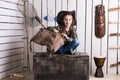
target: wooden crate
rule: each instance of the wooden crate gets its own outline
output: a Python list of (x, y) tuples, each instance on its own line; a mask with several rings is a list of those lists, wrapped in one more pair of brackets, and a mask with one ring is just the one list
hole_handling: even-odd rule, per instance
[(34, 66), (34, 80), (89, 80), (89, 57), (88, 55), (84, 53), (76, 52), (76, 54), (74, 55), (67, 55), (55, 54), (53, 58), (50, 58), (48, 54), (45, 52), (41, 53), (36, 53), (33, 58), (34, 59), (33, 63), (34, 61), (33, 66), (34, 64), (33, 68)]

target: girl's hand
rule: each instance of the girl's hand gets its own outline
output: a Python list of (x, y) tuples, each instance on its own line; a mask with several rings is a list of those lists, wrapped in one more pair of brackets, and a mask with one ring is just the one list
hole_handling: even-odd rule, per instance
[(56, 29), (54, 29), (54, 32), (58, 33), (59, 31)]
[(65, 38), (68, 39), (68, 36), (66, 34), (62, 33)]

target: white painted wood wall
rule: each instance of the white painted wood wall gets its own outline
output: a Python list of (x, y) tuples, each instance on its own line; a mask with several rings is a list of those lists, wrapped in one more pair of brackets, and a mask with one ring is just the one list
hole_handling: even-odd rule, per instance
[(24, 48), (25, 50), (24, 43), (25, 41), (21, 38), (25, 36), (24, 29), (24, 18), (20, 13), (17, 8), (17, 0), (0, 0), (0, 79), (5, 77), (12, 73), (14, 73), (20, 71), (24, 64), (23, 65), (24, 56), (23, 58), (24, 52)]
[[(51, 14), (55, 17), (59, 11), (64, 10), (70, 10), (68, 11), (74, 10), (76, 11), (77, 21), (77, 29), (78, 37), (80, 42), (80, 46), (76, 50), (80, 52), (84, 52), (88, 53), (90, 61), (90, 74), (94, 74), (95, 73), (95, 69), (96, 67), (93, 58), (95, 56), (105, 56), (106, 58), (106, 60), (103, 67), (103, 70), (105, 74), (116, 74), (120, 72), (119, 67), (120, 66), (111, 68), (110, 65), (111, 64), (115, 63), (118, 61), (120, 61), (120, 54), (119, 49), (109, 49), (110, 46), (115, 46), (119, 45), (120, 39), (119, 41), (119, 37), (110, 37), (109, 34), (115, 32), (119, 32), (119, 24), (108, 24), (108, 20), (113, 21), (119, 20), (119, 11), (109, 12), (108, 11), (109, 8), (115, 7), (119, 7), (118, 5), (118, 1), (120, 0), (30, 0), (30, 1), (35, 7), (37, 11), (39, 16), (42, 18), (42, 21), (45, 25), (50, 26), (54, 26), (58, 24), (53, 21), (45, 21), (44, 18), (46, 16), (49, 14)], [(16, 4), (18, 0), (0, 0), (0, 78), (2, 78), (12, 72), (14, 72), (20, 70), (23, 65), (23, 61), (26, 63), (27, 58), (26, 53), (26, 44), (25, 46), (26, 41), (22, 40), (21, 38), (25, 36), (25, 29), (24, 25), (23, 20), (24, 17), (20, 14), (16, 6), (18, 4)], [(94, 27), (95, 6), (102, 3), (105, 7), (106, 23), (106, 32), (105, 36), (101, 39), (96, 38), (94, 33), (95, 25)], [(41, 26), (32, 27), (28, 26), (29, 28), (28, 27), (29, 41), (33, 35), (38, 31)], [(38, 45), (34, 44), (33, 51), (38, 52), (44, 52), (46, 48)], [(35, 53), (30, 53), (31, 68), (32, 70), (33, 62), (33, 54)], [(23, 58), (23, 54), (25, 55)]]
[[(50, 14), (54, 15), (54, 17), (56, 16), (59, 11), (63, 10), (67, 10), (69, 11), (74, 10), (76, 11), (77, 21), (77, 30), (78, 36), (80, 43), (79, 48), (78, 46), (77, 51), (81, 52), (85, 52), (88, 53), (90, 60), (90, 74), (94, 74), (95, 72), (96, 67), (93, 58), (95, 56), (105, 56), (106, 58), (103, 68), (104, 75), (105, 74), (119, 74), (120, 70), (119, 71), (119, 66), (117, 67), (112, 67), (111, 69), (110, 65), (115, 63), (119, 61), (120, 61), (120, 54), (119, 49), (109, 49), (109, 47), (114, 46), (118, 46), (120, 41), (118, 36), (110, 37), (109, 35), (114, 32), (119, 32), (119, 24), (109, 24), (108, 22), (109, 20), (114, 21), (119, 20), (119, 15), (118, 11), (109, 12), (108, 9), (114, 7), (118, 7), (118, 0), (30, 0), (33, 4), (35, 7), (37, 11), (39, 16), (42, 18), (42, 21), (45, 25), (50, 26), (54, 26), (58, 24), (53, 21), (46, 21), (45, 22), (44, 17)], [(95, 6), (100, 4), (102, 4), (105, 6), (106, 24), (106, 31), (105, 36), (101, 39), (95, 37), (95, 25), (94, 27), (95, 19)], [(31, 37), (38, 31), (41, 26), (37, 27), (31, 28), (29, 30), (29, 34), (32, 35)], [(32, 50), (40, 52), (41, 51), (45, 51), (45, 48), (43, 47), (39, 47), (39, 45), (34, 45), (34, 49)], [(31, 54), (31, 59), (32, 57), (32, 52)], [(32, 63), (31, 64), (32, 66)]]

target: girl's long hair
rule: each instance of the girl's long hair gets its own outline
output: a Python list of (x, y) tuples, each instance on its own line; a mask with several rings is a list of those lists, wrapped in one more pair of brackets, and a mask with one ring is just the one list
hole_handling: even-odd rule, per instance
[(72, 13), (73, 12), (65, 12), (67, 13), (63, 15), (62, 20), (61, 29), (63, 30), (60, 32), (66, 33), (65, 26), (63, 20), (66, 15), (72, 15), (72, 23), (70, 28), (72, 29), (71, 32), (70, 36), (71, 38), (75, 38), (76, 36), (76, 32), (74, 26), (76, 23), (75, 19)]

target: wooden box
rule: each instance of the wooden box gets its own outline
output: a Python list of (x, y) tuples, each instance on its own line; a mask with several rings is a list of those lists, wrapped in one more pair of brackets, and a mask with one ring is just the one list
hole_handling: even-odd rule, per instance
[(36, 53), (33, 58), (34, 59), (33, 63), (34, 61), (33, 65), (35, 66), (33, 66), (34, 70), (34, 80), (89, 80), (89, 57), (88, 55), (84, 53), (76, 52), (76, 54), (74, 55), (69, 55), (55, 54), (53, 58), (50, 58), (48, 54), (49, 53), (43, 52), (41, 53)]

